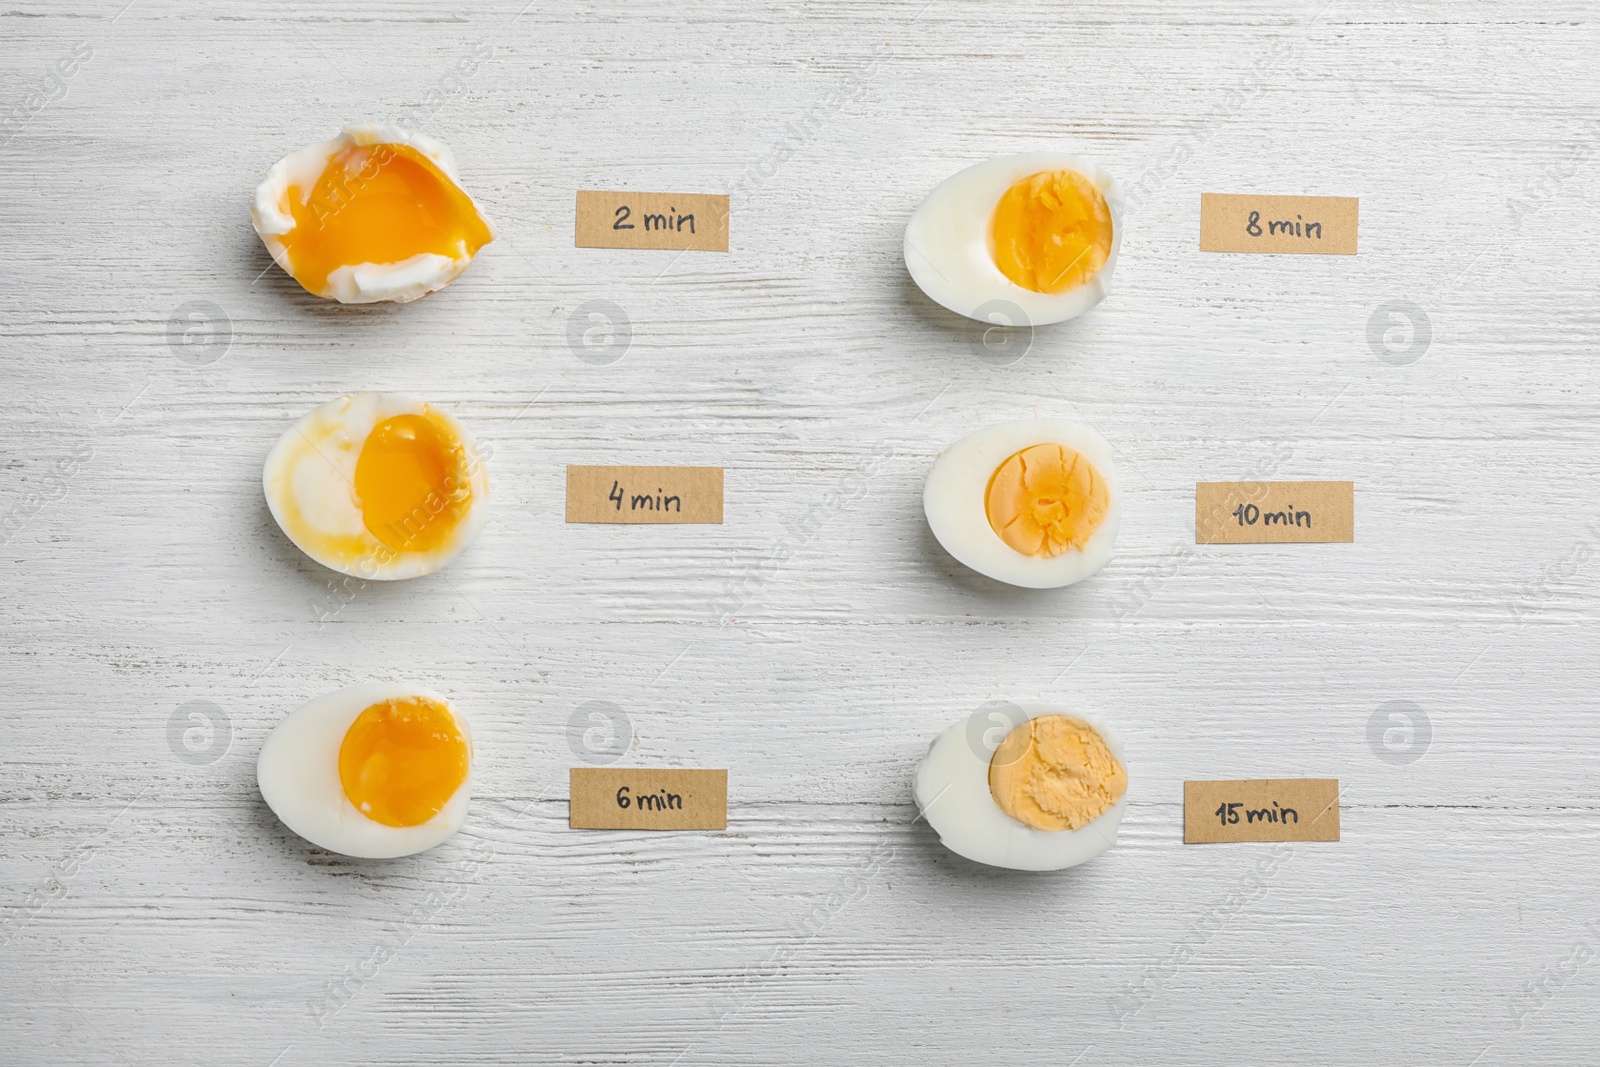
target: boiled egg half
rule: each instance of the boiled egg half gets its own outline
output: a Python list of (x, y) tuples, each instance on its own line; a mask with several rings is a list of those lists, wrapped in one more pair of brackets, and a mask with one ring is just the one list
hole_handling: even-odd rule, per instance
[(493, 239), (492, 231), (470, 196), (461, 188), (455, 160), (448, 147), (431, 138), (380, 123), (347, 126), (337, 137), (301, 148), (274, 164), (256, 190), (252, 206), (253, 226), (275, 261), (311, 294), (345, 303), (408, 302), (446, 286), (465, 270), (479, 250)]
[(406, 579), (432, 573), (457, 556), (478, 533), (487, 515), (488, 486), (485, 453), (454, 418), (436, 407), (397, 394), (363, 393), (332, 400), (311, 411), (285, 430), (267, 457), (263, 477), (266, 500), (274, 519), (293, 543), (318, 563), (346, 574), (374, 580)]
[(986, 576), (1023, 588), (1056, 588), (1087, 579), (1110, 560), (1118, 526), (1118, 498), (1110, 444), (1090, 427), (1056, 418), (1035, 418), (997, 424), (967, 436), (939, 455), (925, 480), (923, 509), (936, 540), (958, 561)]
[(1121, 742), (1111, 731), (1074, 710), (1036, 702), (995, 701), (947, 729), (933, 741), (915, 773), (913, 791), (917, 807), (948, 849), (969, 859), (992, 866), (1035, 871), (1064, 869), (1097, 857), (1114, 845), (1125, 808), (1128, 781)]
[(1070, 154), (1045, 152), (1003, 156), (966, 168), (931, 191), (914, 212), (904, 234), (904, 257), (910, 275), (927, 296), (956, 313), (986, 322), (997, 309), (1009, 305), (1022, 313), (1021, 323), (1014, 314), (1001, 316), (1007, 325), (1041, 325), (1068, 320), (1084, 313), (1103, 299), (1111, 282), (1121, 238), (1122, 201), (1113, 178), (1091, 162)]
[(258, 785), (265, 801), (288, 828), (320, 848), (357, 858), (389, 858), (413, 854), (436, 846), (459, 830), (465, 819), (470, 791), (472, 743), (467, 721), (441, 696), (414, 686), (396, 683), (370, 683), (336, 691), (312, 700), (289, 715), (268, 735), (257, 762)]

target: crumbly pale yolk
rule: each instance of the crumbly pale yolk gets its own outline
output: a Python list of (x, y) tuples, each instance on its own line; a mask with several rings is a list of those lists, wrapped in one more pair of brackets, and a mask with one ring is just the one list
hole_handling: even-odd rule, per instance
[(426, 698), (402, 698), (375, 704), (362, 711), (347, 731), (339, 752), (339, 774), (344, 793), (356, 808), (376, 822), (395, 827), (419, 826), (436, 816), (468, 776), (470, 748), (448, 707)]
[(994, 800), (1006, 814), (1037, 830), (1079, 830), (1108, 809), (1127, 791), (1127, 775), (1098, 732), (1086, 722), (1063, 714), (1036, 717), (1010, 731), (990, 760), (989, 783)]
[(1016, 285), (1035, 292), (1057, 294), (1085, 283), (1101, 269), (1110, 254), (1113, 232), (1111, 213), (1104, 197), (1086, 177), (1072, 170), (1038, 172), (1013, 184), (1001, 198), (992, 217), (991, 232), (993, 258), (1000, 271)]
[(1089, 461), (1075, 451), (1059, 444), (1043, 443), (1028, 447), (1007, 458), (992, 474), (985, 497), (986, 515), (996, 534), (1008, 545), (1025, 556), (1052, 557), (1072, 548), (1081, 550), (1107, 515), (1110, 497), (1104, 480)]
[(355, 469), (355, 488), (365, 527), (386, 546), (397, 551), (427, 551), (437, 547), (450, 536), (470, 506), (472, 494), (464, 447), (448, 426), (426, 414), (400, 414), (376, 424), (362, 447)]
[(434, 253), (453, 259), (470, 258), (492, 238), (488, 227), (468, 196), (429, 159), (407, 144), (352, 145), (334, 154), (309, 193), (291, 185), (287, 197), (296, 228), (282, 236), (289, 272), (311, 293), (322, 295), (330, 274), (343, 265), (397, 263), (423, 253)]

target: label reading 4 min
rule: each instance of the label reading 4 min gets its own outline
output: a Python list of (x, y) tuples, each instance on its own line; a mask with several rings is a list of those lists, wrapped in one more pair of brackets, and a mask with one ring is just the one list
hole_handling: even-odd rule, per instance
[(572, 465), (567, 468), (566, 522), (573, 523), (632, 524), (721, 524), (723, 520), (723, 467), (595, 466)]

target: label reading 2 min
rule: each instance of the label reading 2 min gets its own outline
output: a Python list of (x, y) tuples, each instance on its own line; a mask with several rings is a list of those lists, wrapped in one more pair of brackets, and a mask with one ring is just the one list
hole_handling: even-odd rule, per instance
[(575, 233), (576, 247), (728, 251), (729, 196), (716, 194), (650, 193), (580, 190), (577, 194)]
[(714, 467), (606, 466), (568, 466), (567, 470), (567, 523), (637, 524), (720, 524), (723, 520), (723, 468)]

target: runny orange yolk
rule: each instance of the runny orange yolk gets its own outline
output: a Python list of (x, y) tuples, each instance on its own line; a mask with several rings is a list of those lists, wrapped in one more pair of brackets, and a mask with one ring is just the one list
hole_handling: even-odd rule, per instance
[(325, 295), (329, 275), (343, 265), (398, 263), (425, 252), (457, 260), (470, 257), (491, 240), (490, 230), (466, 193), (429, 159), (407, 144), (352, 145), (332, 155), (310, 192), (291, 185), (287, 197), (296, 228), (282, 236), (289, 271), (310, 293)]
[(367, 530), (388, 548), (398, 551), (424, 552), (439, 546), (451, 535), (472, 504), (472, 493), (465, 448), (447, 425), (425, 413), (395, 415), (376, 424), (363, 446), (355, 468), (355, 493)]
[(1001, 197), (991, 222), (992, 255), (1000, 271), (1017, 286), (1040, 293), (1057, 294), (1085, 283), (1102, 268), (1110, 254), (1114, 227), (1106, 199), (1085, 176), (1070, 170), (1038, 172), (1013, 184)]
[(375, 704), (361, 711), (346, 733), (339, 751), (339, 775), (345, 795), (362, 814), (386, 826), (405, 827), (422, 825), (439, 813), (469, 775), (470, 747), (450, 710), (442, 704), (426, 698), (402, 698)]
[(1090, 462), (1077, 452), (1057, 443), (1044, 443), (1028, 447), (1008, 457), (992, 474), (985, 498), (987, 518), (998, 536), (1014, 550), (1032, 557), (1054, 557), (1071, 548), (1081, 550), (1105, 518), (1110, 504), (1106, 483)]

